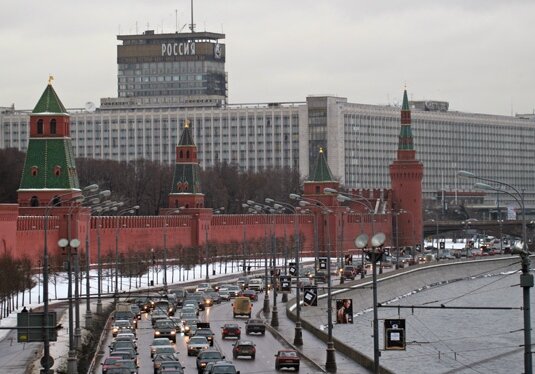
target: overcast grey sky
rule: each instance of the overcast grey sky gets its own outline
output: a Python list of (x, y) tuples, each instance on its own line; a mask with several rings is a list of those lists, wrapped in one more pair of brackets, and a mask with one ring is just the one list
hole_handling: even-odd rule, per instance
[[(530, 113), (535, 110), (535, 1), (530, 0), (258, 0), (194, 0), (196, 30), (225, 32), (226, 40), (229, 103), (288, 101), (304, 101), (307, 95), (329, 94), (347, 97), (350, 102), (373, 104), (398, 103), (406, 83), (411, 100), (430, 99), (450, 101), (450, 110), (495, 114)], [(1, 77), (0, 106), (14, 105), (19, 109), (32, 109), (45, 87), (49, 73), (55, 77), (54, 86), (67, 108), (82, 107), (88, 100), (98, 104), (101, 97), (117, 96), (116, 34), (135, 34), (149, 28), (159, 32), (175, 32), (175, 8), (180, 26), (190, 22), (190, 0), (114, 0), (110, 1), (48, 0), (34, 1), (3, 1), (0, 16), (0, 71)]]

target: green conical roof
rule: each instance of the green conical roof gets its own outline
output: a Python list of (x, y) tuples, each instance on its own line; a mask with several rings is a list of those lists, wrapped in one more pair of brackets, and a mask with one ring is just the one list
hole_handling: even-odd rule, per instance
[(407, 90), (405, 89), (404, 91), (402, 107), (402, 110), (407, 111), (409, 111), (410, 110), (408, 98), (407, 94)]
[(185, 124), (180, 138), (179, 143), (178, 145), (185, 146), (195, 146), (191, 132), (191, 130), (189, 127), (189, 123), (187, 120)]
[(41, 113), (45, 113), (66, 114), (67, 111), (57, 95), (50, 82), (46, 88), (38, 102), (32, 112), (34, 114)]
[(322, 148), (320, 148), (319, 153), (312, 177), (311, 181), (322, 182), (330, 181), (334, 181), (332, 174), (328, 165), (324, 152)]

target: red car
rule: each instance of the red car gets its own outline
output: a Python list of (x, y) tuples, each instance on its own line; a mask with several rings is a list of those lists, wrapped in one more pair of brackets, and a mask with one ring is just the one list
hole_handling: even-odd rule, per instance
[(243, 291), (241, 296), (246, 297), (250, 297), (248, 298), (252, 301), (257, 301), (258, 299), (258, 295), (256, 291), (252, 290), (245, 290)]
[(230, 337), (237, 337), (239, 340), (241, 336), (241, 331), (240, 327), (236, 324), (226, 323), (222, 328), (222, 339), (224, 339)]
[(117, 362), (118, 360), (122, 360), (122, 357), (116, 356), (112, 356), (107, 358), (106, 358), (104, 362), (102, 364), (101, 362), (102, 368), (102, 373), (105, 374), (107, 373), (109, 369), (113, 368), (118, 367)]
[(295, 368), (299, 372), (300, 359), (297, 351), (289, 349), (284, 350), (279, 350), (275, 356), (275, 368), (277, 371), (284, 367), (289, 368)]

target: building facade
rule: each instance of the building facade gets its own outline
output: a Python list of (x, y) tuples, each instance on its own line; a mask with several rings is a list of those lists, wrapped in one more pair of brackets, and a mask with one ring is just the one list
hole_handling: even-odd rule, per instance
[[(242, 170), (260, 170), (271, 167), (298, 167), (302, 176), (309, 176), (319, 145), (324, 148), (333, 175), (349, 189), (387, 188), (390, 182), (388, 168), (396, 155), (400, 108), (396, 107), (348, 103), (346, 98), (330, 97), (307, 97), (305, 102), (249, 105), (229, 105), (219, 108), (197, 108), (110, 110), (71, 112), (71, 133), (75, 156), (126, 161), (142, 158), (173, 164), (175, 147), (178, 141), (180, 128), (186, 120), (190, 121), (194, 140), (198, 148), (198, 159), (202, 169), (220, 162), (236, 163)], [(414, 142), (420, 161), (427, 167), (423, 177), (423, 191), (425, 199), (436, 200), (438, 196), (448, 196), (447, 203), (455, 203), (455, 192), (473, 191), (471, 181), (457, 179), (457, 170), (468, 170), (481, 176), (505, 181), (525, 192), (527, 206), (535, 206), (535, 123), (533, 119), (459, 112), (418, 110), (411, 107)], [(28, 142), (29, 112), (7, 110), (0, 114), (0, 147), (12, 147), (26, 152)], [(486, 204), (495, 204), (496, 196), (486, 195)], [(506, 196), (502, 196), (502, 204), (512, 202)]]

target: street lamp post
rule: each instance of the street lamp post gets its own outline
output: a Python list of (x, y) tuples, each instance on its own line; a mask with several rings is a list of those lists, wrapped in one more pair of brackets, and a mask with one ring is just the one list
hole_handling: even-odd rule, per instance
[(332, 299), (331, 259), (331, 251), (330, 232), (329, 215), (334, 212), (326, 206), (323, 202), (314, 199), (308, 198), (295, 194), (290, 194), (290, 198), (299, 201), (300, 205), (312, 207), (320, 209), (323, 216), (326, 221), (327, 257), (327, 301), (328, 337), (326, 353), (326, 360), (325, 367), (328, 372), (336, 372), (337, 368), (333, 336)]
[(302, 331), (301, 321), (300, 314), (301, 310), (300, 291), (300, 263), (299, 259), (300, 249), (300, 238), (299, 221), (298, 208), (286, 203), (267, 198), (266, 198), (265, 202), (269, 204), (273, 203), (276, 209), (285, 207), (284, 208), (288, 209), (294, 213), (294, 230), (295, 252), (294, 256), (296, 265), (295, 276), (297, 280), (296, 285), (296, 317), (294, 341), (294, 345), (299, 346), (303, 346)]
[(79, 239), (73, 239), (69, 240), (63, 238), (58, 241), (58, 246), (67, 251), (67, 262), (68, 284), (68, 303), (69, 305), (68, 309), (69, 323), (69, 342), (68, 365), (68, 373), (73, 374), (77, 373), (77, 366), (76, 349), (74, 335), (74, 320), (72, 290), (72, 247), (76, 251), (80, 244)]
[[(524, 348), (524, 370), (525, 374), (533, 374), (533, 369), (532, 365), (531, 338), (530, 301), (530, 290), (534, 285), (534, 278), (530, 271), (530, 267), (529, 250), (527, 244), (527, 230), (525, 214), (524, 190), (520, 191), (516, 188), (509, 184), (498, 180), (480, 177), (470, 172), (461, 170), (457, 174), (462, 177), (470, 178), (496, 184), (500, 186), (499, 188), (485, 183), (475, 183), (474, 187), (481, 189), (495, 191), (499, 193), (505, 193), (514, 199), (520, 207), (522, 216), (522, 248), (515, 248), (512, 254), (518, 254), (521, 258), (521, 266), (520, 285), (523, 290)], [(501, 188), (502, 187), (509, 188), (513, 193)]]

